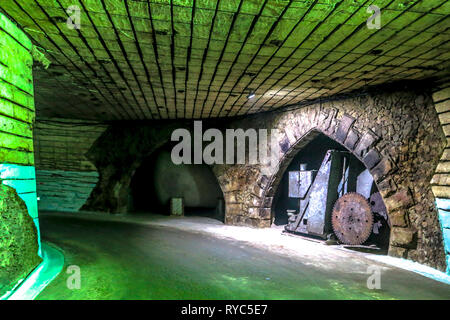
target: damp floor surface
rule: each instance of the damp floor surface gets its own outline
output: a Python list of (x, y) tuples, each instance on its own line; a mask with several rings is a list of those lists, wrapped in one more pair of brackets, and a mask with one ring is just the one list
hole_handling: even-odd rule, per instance
[[(243, 241), (228, 239), (189, 230), (158, 225), (146, 225), (91, 219), (83, 219), (67, 216), (50, 216), (42, 215), (40, 220), (43, 239), (63, 250), (65, 257), (65, 267), (59, 276), (39, 295), (37, 299), (450, 299), (450, 286), (402, 269), (384, 266), (360, 257), (357, 253), (334, 254), (332, 249), (308, 250), (308, 254), (302, 257), (260, 248)], [(68, 289), (66, 282), (70, 275), (65, 272), (70, 265), (79, 266), (81, 271), (81, 289)], [(367, 270), (372, 265), (381, 269), (381, 289), (367, 289), (368, 275)]]

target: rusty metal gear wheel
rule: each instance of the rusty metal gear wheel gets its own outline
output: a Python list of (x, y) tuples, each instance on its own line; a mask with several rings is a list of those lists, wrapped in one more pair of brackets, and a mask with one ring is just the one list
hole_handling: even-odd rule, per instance
[(370, 205), (362, 195), (353, 192), (346, 194), (337, 200), (333, 208), (332, 215), (332, 226), (335, 234), (342, 244), (357, 245), (364, 243), (367, 240), (371, 233), (373, 228), (373, 217)]

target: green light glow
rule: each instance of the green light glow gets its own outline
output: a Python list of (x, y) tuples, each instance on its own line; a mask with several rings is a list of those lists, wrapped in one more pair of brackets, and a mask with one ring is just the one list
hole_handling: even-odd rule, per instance
[[(0, 290), (2, 294), (14, 287), (17, 281), (31, 272), (41, 260), (36, 255), (43, 255), (40, 244), (39, 225), (36, 192), (36, 178), (34, 165), (32, 125), (35, 117), (34, 106), (34, 95), (32, 71), (33, 60), (31, 52), (33, 47), (31, 42), (25, 34), (4, 15), (0, 13), (0, 183), (6, 196), (1, 203), (2, 217), (0, 224), (2, 230), (8, 230), (7, 236), (0, 239), (0, 251), (2, 251), (2, 264), (0, 270)], [(22, 246), (11, 245), (11, 241), (18, 238), (23, 239)], [(26, 216), (27, 212), (31, 216), (32, 221)], [(26, 209), (20, 200), (25, 201)], [(37, 229), (37, 235), (34, 229), (33, 222)], [(22, 283), (18, 290), (23, 287)]]
[(42, 244), (43, 262), (15, 289), (13, 293), (8, 296), (6, 300), (34, 300), (40, 292), (45, 289), (45, 288), (61, 271), (64, 265), (64, 257), (61, 252), (45, 243)]

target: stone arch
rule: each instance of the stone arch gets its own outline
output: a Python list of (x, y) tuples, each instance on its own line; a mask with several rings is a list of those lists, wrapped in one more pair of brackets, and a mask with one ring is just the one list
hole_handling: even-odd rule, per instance
[[(409, 211), (415, 204), (410, 187), (406, 182), (403, 186), (398, 187), (393, 176), (398, 169), (388, 153), (382, 153), (380, 149), (387, 143), (365, 123), (358, 123), (358, 113), (354, 112), (350, 114), (344, 107), (340, 112), (337, 108), (308, 107), (276, 118), (270, 125), (281, 132), (277, 139), (280, 149), (278, 157), (278, 163), (270, 174), (262, 174), (263, 170), (249, 166), (244, 166), (240, 169), (235, 167), (236, 172), (229, 176), (247, 176), (247, 181), (241, 185), (253, 185), (249, 196), (242, 199), (235, 199), (242, 195), (242, 191), (233, 195), (231, 178), (219, 177), (219, 181), (224, 180), (226, 205), (229, 209), (227, 213), (227, 222), (234, 224), (243, 224), (261, 227), (270, 227), (273, 217), (272, 204), (277, 186), (285, 170), (298, 150), (321, 133), (342, 145), (364, 164), (371, 174), (382, 196), (392, 223), (389, 254), (396, 256), (406, 256), (407, 251), (416, 247), (417, 231), (412, 228), (409, 217)], [(241, 213), (236, 215), (235, 211)]]
[[(355, 134), (346, 140), (354, 122), (354, 118), (345, 114), (341, 119), (335, 133), (330, 135), (330, 131), (326, 131), (319, 127), (313, 127), (291, 145), (279, 160), (275, 173), (267, 178), (267, 182), (263, 189), (260, 210), (267, 211), (270, 209), (270, 215), (272, 220), (274, 215), (272, 202), (282, 178), (287, 168), (297, 153), (318, 136), (322, 134), (334, 141), (339, 143), (360, 160), (369, 171), (373, 177), (378, 186), (377, 180), (379, 180), (389, 173), (386, 169), (390, 167), (390, 160), (382, 156), (374, 147), (378, 138), (373, 132), (369, 131), (360, 135)], [(270, 207), (263, 206), (270, 204)]]
[[(157, 151), (165, 145), (171, 142), (171, 134), (173, 130), (181, 128), (189, 131), (193, 136), (193, 130), (189, 122), (173, 122), (165, 126), (156, 123), (154, 126), (111, 126), (100, 136), (85, 156), (94, 163), (99, 172), (99, 181), (81, 210), (92, 211), (105, 211), (111, 213), (127, 213), (130, 208), (130, 200), (129, 195), (131, 182), (133, 179), (137, 169), (143, 164), (144, 160), (153, 155)], [(208, 165), (211, 169), (223, 194), (224, 194), (224, 186), (213, 166)]]
[[(249, 166), (243, 166), (247, 173), (239, 176), (254, 176), (248, 180), (253, 180), (255, 185), (251, 192), (251, 196), (235, 210), (245, 210), (248, 218), (266, 220), (256, 226), (268, 227), (273, 216), (272, 207), (272, 201), (281, 178), (287, 167), (299, 150), (321, 133), (342, 145), (366, 166), (372, 175), (387, 205), (391, 203), (385, 199), (396, 191), (392, 182), (389, 178), (389, 173), (393, 171), (393, 164), (387, 155), (383, 156), (375, 146), (380, 139), (371, 129), (361, 130), (356, 129), (356, 118), (346, 113), (337, 119), (338, 112), (336, 108), (321, 109), (315, 108), (307, 108), (294, 114), (290, 114), (282, 118), (276, 119), (275, 127), (281, 132), (277, 139), (280, 149), (277, 164), (269, 175), (261, 173), (262, 169)], [(233, 184), (228, 182), (226, 175), (218, 178), (224, 188), (224, 194), (233, 192)], [(234, 206), (240, 202), (234, 197), (226, 197), (227, 205)], [(407, 193), (396, 195), (395, 199), (409, 198)], [(227, 174), (234, 178), (240, 174)], [(239, 172), (239, 167), (230, 169)]]
[(87, 153), (86, 156), (96, 167), (99, 173), (99, 180), (87, 201), (83, 206), (81, 210), (92, 211), (100, 211), (112, 213), (126, 213), (128, 210), (128, 194), (131, 181), (136, 169), (141, 165), (143, 160), (169, 141), (171, 132), (174, 128), (183, 127), (184, 124), (176, 123), (172, 123), (166, 129), (160, 124), (155, 124), (151, 126), (138, 126), (130, 124), (125, 124), (114, 126), (110, 126), (96, 141)]
[[(170, 153), (176, 142), (172, 142), (169, 138), (163, 145), (156, 149), (144, 154), (139, 160), (134, 163), (129, 183), (124, 187), (130, 190), (131, 194), (130, 203), (131, 205), (127, 212), (140, 212), (134, 210), (142, 210), (146, 208), (152, 208), (156, 210), (166, 210), (166, 204), (171, 196), (184, 197), (185, 215), (195, 215), (213, 218), (223, 222), (224, 218), (223, 211), (223, 194), (222, 187), (216, 175), (212, 169), (212, 166), (205, 163), (198, 164), (190, 163), (175, 165), (172, 163)], [(149, 189), (152, 190), (150, 196), (148, 193)]]

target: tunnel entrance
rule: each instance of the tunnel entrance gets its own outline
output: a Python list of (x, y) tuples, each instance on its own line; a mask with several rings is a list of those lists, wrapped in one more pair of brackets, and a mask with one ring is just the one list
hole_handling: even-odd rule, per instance
[[(373, 223), (367, 222), (367, 239), (360, 245), (366, 247), (373, 247), (379, 253), (387, 253), (389, 243), (390, 223), (384, 203), (371, 175), (363, 163), (344, 147), (320, 132), (295, 155), (282, 176), (274, 198), (272, 209), (275, 226), (285, 226), (286, 230), (311, 237), (334, 239), (341, 242), (346, 235), (345, 229), (350, 234), (356, 231), (350, 231), (355, 224), (349, 225), (355, 220), (359, 221), (363, 219), (362, 215), (366, 215), (365, 221), (373, 218)], [(337, 219), (333, 219), (332, 213), (344, 212), (347, 208), (351, 215)], [(356, 201), (356, 205), (344, 208), (348, 199)], [(323, 229), (317, 231), (318, 226)], [(334, 217), (339, 218), (336, 213)]]
[(170, 215), (170, 200), (173, 198), (183, 198), (184, 208), (184, 214), (187, 216), (199, 216), (212, 218), (224, 222), (224, 216), (223, 193), (215, 176), (211, 169), (208, 165), (187, 164), (175, 165), (171, 159), (172, 144), (166, 144), (146, 158), (135, 172), (130, 185), (130, 200), (129, 207), (131, 213), (153, 213)]

